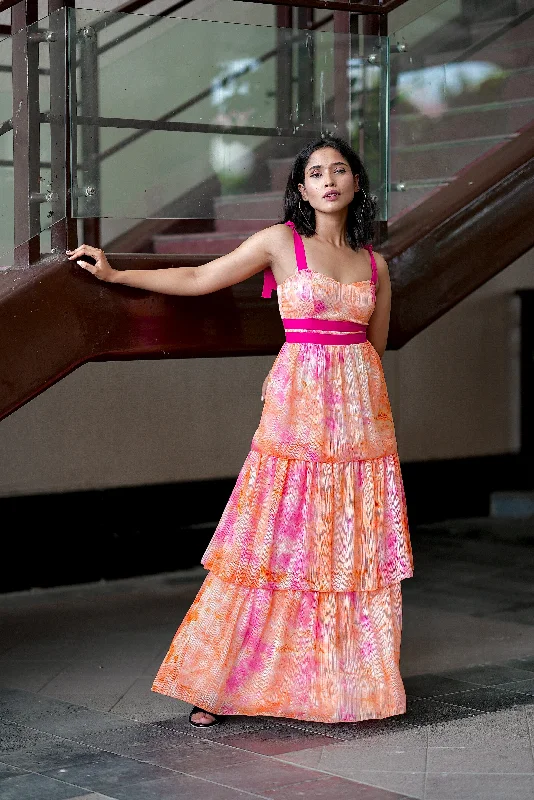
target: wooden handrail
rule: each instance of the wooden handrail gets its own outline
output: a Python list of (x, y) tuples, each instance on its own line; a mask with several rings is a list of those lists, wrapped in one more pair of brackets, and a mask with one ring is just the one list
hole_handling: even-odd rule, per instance
[[(284, 339), (276, 301), (261, 299), (262, 273), (234, 286), (203, 297), (170, 297), (121, 286), (108, 287), (104, 292), (98, 282), (59, 255), (23, 270), (0, 272), (0, 327), (9, 333), (0, 346), (2, 381), (0, 385), (0, 419), (13, 411), (82, 364), (92, 360), (276, 354)], [(534, 197), (534, 123), (517, 137), (464, 170), (456, 179), (397, 222), (381, 250), (389, 262), (393, 294), (389, 349), (397, 349), (534, 245), (534, 228), (530, 223)], [(199, 265), (208, 258), (194, 257), (112, 254), (109, 261), (118, 268), (155, 268), (171, 265)]]
[(531, 223), (531, 211), (534, 201), (534, 122), (523, 128), (516, 138), (494, 149), (458, 173), (453, 181), (415, 208), (407, 212), (390, 226), (387, 240), (380, 250), (389, 263), (394, 299), (388, 348), (398, 349), (417, 334), (534, 245), (534, 229)]

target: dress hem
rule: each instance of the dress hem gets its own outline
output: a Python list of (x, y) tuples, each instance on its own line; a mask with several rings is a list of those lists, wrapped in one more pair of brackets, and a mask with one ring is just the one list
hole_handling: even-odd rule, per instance
[(305, 722), (316, 722), (328, 724), (359, 722), (371, 719), (386, 719), (392, 716), (402, 715), (406, 713), (406, 702), (396, 710), (385, 713), (367, 714), (351, 718), (327, 719), (319, 715), (309, 716), (297, 716), (293, 713), (286, 713), (275, 710), (258, 711), (238, 709), (234, 707), (230, 710), (224, 706), (216, 706), (200, 699), (183, 686), (173, 688), (173, 692), (165, 691), (161, 688), (156, 688), (152, 685), (151, 691), (198, 706), (208, 713), (223, 716), (247, 716), (256, 717), (260, 716), (293, 719)]

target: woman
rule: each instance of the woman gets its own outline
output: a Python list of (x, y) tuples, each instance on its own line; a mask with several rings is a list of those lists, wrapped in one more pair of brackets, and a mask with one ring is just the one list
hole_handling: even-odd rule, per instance
[[(197, 295), (218, 291), (265, 269), (263, 297), (275, 287), (287, 337), (264, 384), (264, 409), (248, 455), (202, 562), (209, 571), (154, 680), (153, 690), (195, 704), (188, 720), (197, 727), (208, 727), (227, 714), (262, 715), (328, 722), (356, 721), (405, 713), (407, 700), (399, 670), (401, 630), (401, 581), (414, 573), (403, 486), (392, 417), (381, 361), (387, 342), (391, 292), (387, 264), (370, 246), (375, 211), (365, 170), (357, 154), (342, 140), (328, 136), (308, 144), (297, 156), (285, 190), (285, 221), (254, 234), (231, 253), (199, 267), (117, 271), (111, 268), (102, 251), (81, 244), (69, 257), (99, 279), (168, 294)], [(94, 266), (79, 259), (93, 255)]]

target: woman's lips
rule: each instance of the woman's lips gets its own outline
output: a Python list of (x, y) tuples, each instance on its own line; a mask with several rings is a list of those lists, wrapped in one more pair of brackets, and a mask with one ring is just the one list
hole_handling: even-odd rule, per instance
[(329, 192), (323, 196), (323, 199), (327, 200), (332, 201), (336, 200), (340, 195), (340, 193), (338, 192)]

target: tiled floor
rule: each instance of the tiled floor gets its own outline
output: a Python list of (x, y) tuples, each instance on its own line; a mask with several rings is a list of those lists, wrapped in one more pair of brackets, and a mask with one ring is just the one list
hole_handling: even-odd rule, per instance
[(407, 714), (380, 721), (330, 725), (264, 717), (230, 717), (213, 729), (197, 730), (186, 723), (190, 706), (150, 692), (151, 681), (180, 620), (191, 603), (205, 573), (201, 570), (114, 582), (0, 596), (0, 799), (5, 800), (106, 800), (243, 800), (250, 798), (325, 800), (534, 800), (534, 610), (532, 580), (534, 546), (530, 537), (515, 541), (470, 531), (464, 535), (420, 528), (413, 536), (416, 575), (403, 583), (404, 612), (401, 668), (408, 697)]

